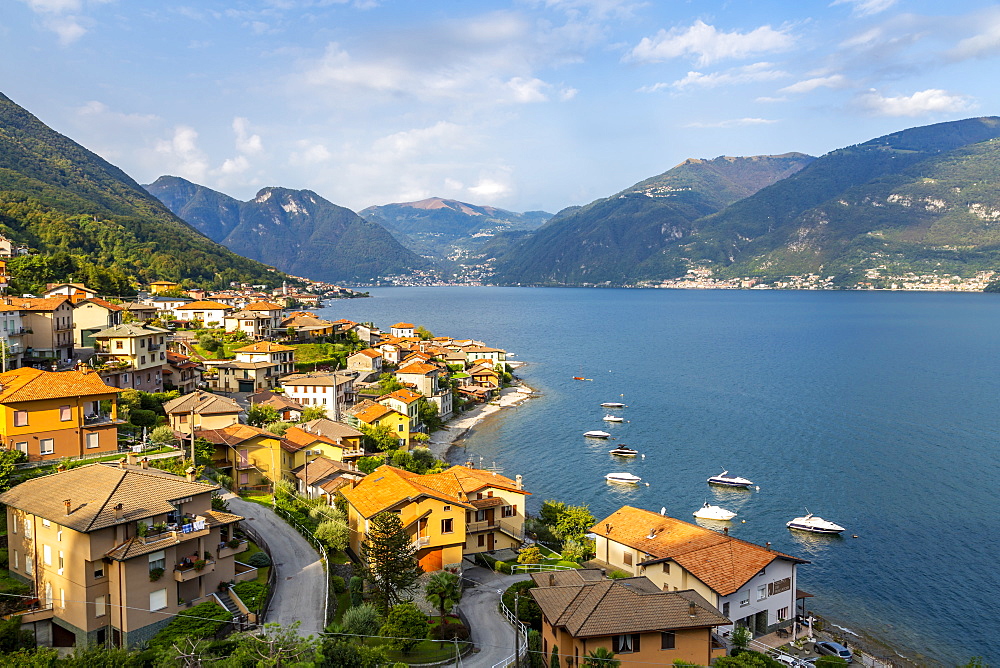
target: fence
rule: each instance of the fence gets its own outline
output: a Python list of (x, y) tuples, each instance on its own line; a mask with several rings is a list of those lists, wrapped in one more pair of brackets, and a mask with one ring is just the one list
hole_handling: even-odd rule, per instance
[(264, 600), (257, 615), (258, 624), (264, 624), (274, 592), (277, 578), (277, 565), (274, 561), (271, 551), (265, 539), (254, 529), (245, 523), (241, 523), (241, 528), (262, 551), (266, 553), (271, 560), (271, 566), (269, 572), (267, 584), (267, 592)]
[(326, 547), (313, 534), (308, 528), (302, 525), (287, 511), (275, 505), (274, 511), (301, 534), (320, 554), (327, 577), (325, 583), (326, 591), (324, 607), (324, 615), (325, 625), (331, 623), (336, 610), (336, 601), (331, 607), (331, 596), (335, 596), (335, 592), (331, 584), (333, 573), (330, 567), (331, 562)]
[(518, 645), (518, 651), (511, 654), (499, 662), (495, 663), (491, 668), (506, 668), (511, 665), (517, 663), (518, 658), (524, 658), (527, 653), (528, 630), (526, 626), (506, 607), (501, 599), (499, 603), (499, 609), (501, 613), (513, 627), (515, 632), (520, 638)]

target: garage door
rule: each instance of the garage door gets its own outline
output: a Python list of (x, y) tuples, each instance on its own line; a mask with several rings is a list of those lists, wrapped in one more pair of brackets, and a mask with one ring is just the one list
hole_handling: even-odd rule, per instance
[(443, 550), (439, 549), (430, 550), (426, 555), (419, 557), (419, 566), (426, 572), (432, 572), (441, 570), (443, 566)]

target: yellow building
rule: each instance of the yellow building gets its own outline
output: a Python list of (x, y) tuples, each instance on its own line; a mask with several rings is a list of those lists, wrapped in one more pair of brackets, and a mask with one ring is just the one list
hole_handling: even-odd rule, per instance
[(237, 565), (235, 555), (246, 549), (246, 543), (235, 539), (234, 527), (243, 517), (211, 510), (211, 495), (218, 487), (153, 470), (125, 464), (93, 464), (29, 480), (0, 495), (6, 507), (11, 576), (31, 585), (38, 604), (35, 610), (26, 612), (21, 621), (51, 626), (51, 635), (81, 645), (89, 644), (133, 646), (145, 643), (188, 604), (215, 600), (213, 595), (220, 583), (255, 578), (257, 569)]
[(282, 450), (282, 438), (261, 428), (243, 424), (233, 424), (219, 429), (205, 429), (195, 431), (195, 437), (204, 439), (216, 446), (212, 467), (231, 476), (238, 489), (244, 489), (270, 485), (276, 471), (280, 479), (285, 471), (289, 470), (291, 463), (288, 453)]
[(284, 436), (288, 450), (294, 449), (293, 468), (303, 465), (305, 461), (305, 451), (310, 451), (313, 456), (322, 456), (334, 461), (346, 462), (355, 460), (365, 454), (361, 441), (363, 434), (345, 425), (322, 418), (289, 428)]
[(410, 426), (410, 417), (388, 406), (380, 404), (372, 404), (348, 416), (349, 422), (355, 423), (359, 426), (363, 424), (371, 427), (386, 426), (398, 440), (400, 449), (409, 449), (411, 435)]
[(5, 448), (24, 452), (30, 461), (78, 457), (97, 453), (117, 451), (117, 425), (123, 422), (117, 418), (117, 389), (107, 386), (96, 373), (84, 373), (77, 371), (51, 372), (25, 367), (0, 374), (0, 433)]
[(178, 289), (181, 286), (177, 283), (169, 281), (156, 281), (150, 283), (149, 288), (151, 293), (155, 295), (173, 291)]

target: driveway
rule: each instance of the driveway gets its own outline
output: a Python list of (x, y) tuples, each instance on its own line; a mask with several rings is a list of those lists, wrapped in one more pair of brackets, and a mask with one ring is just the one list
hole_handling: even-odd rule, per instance
[(482, 567), (477, 567), (464, 570), (463, 578), (476, 582), (477, 586), (466, 588), (459, 606), (471, 626), (471, 639), (480, 651), (469, 655), (462, 660), (462, 668), (489, 668), (513, 654), (515, 638), (513, 626), (498, 611), (499, 595), (515, 582), (529, 579), (528, 574), (500, 575)]
[(303, 537), (270, 509), (255, 503), (248, 502), (228, 494), (226, 499), (231, 512), (246, 517), (248, 522), (268, 543), (276, 570), (275, 590), (266, 621), (280, 623), (283, 627), (300, 620), (299, 633), (304, 636), (319, 636), (325, 625), (325, 611), (327, 578), (319, 555)]

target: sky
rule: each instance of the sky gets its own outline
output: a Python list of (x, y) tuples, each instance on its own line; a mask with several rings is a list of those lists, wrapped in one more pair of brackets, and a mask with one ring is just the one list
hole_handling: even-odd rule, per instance
[(354, 209), (439, 196), (516, 211), (560, 209), (608, 196), (690, 158), (801, 152), (818, 155), (904, 128), (1000, 112), (1000, 5), (988, 2), (902, 0), (764, 1), (512, 0), (228, 0), (4, 0), (0, 18), (0, 91), (47, 123), (145, 183), (169, 173), (247, 201), (266, 185), (312, 190), (334, 203)]

